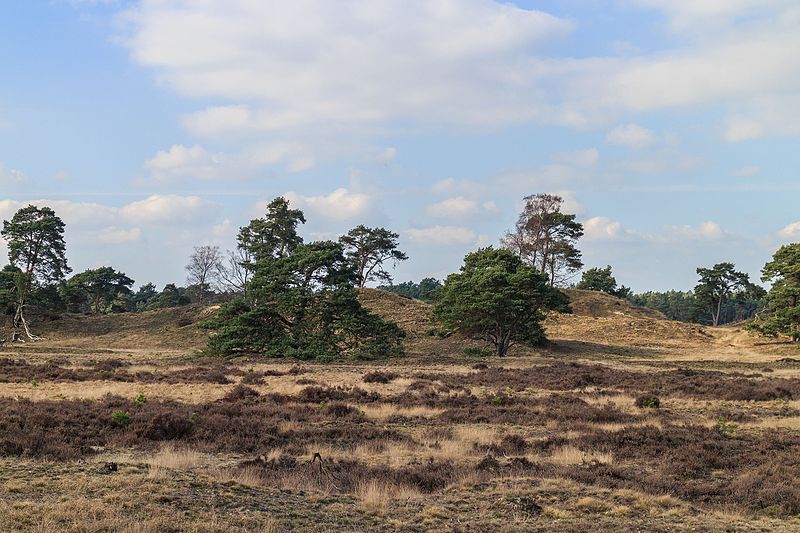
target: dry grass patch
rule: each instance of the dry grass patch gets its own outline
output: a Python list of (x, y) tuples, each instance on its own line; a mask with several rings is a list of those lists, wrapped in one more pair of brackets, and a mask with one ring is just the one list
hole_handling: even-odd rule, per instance
[(397, 500), (408, 500), (422, 496), (420, 491), (412, 487), (398, 485), (393, 483), (377, 480), (370, 480), (360, 483), (357, 487), (355, 493), (360, 502), (362, 508), (370, 512), (377, 514), (384, 514), (390, 503)]
[(613, 457), (610, 453), (606, 453), (593, 451), (584, 451), (574, 446), (568, 445), (559, 448), (554, 451), (550, 458), (551, 462), (558, 465), (572, 465), (593, 463), (606, 464), (611, 464), (613, 461)]

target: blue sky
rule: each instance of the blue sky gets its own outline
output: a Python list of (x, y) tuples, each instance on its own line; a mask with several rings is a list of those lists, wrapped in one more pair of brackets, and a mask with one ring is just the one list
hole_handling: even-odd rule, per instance
[[(612, 265), (618, 280), (638, 291), (693, 287), (696, 267), (731, 260), (754, 277), (780, 244), (800, 239), (800, 149), (800, 7), (795, 0), (570, 0), (495, 2), (489, 0), (209, 1), (0, 0), (0, 67), (0, 219), (30, 202), (51, 205), (67, 223), (68, 258), (75, 271), (107, 264), (126, 272), (138, 282), (184, 282), (183, 266), (193, 246), (210, 244), (233, 249), (237, 228), (262, 213), (267, 200), (282, 194), (307, 213), (306, 238), (333, 238), (356, 224), (382, 225), (397, 231), (410, 260), (396, 267), (396, 280), (442, 277), (458, 268), (465, 252), (496, 242), (514, 222), (525, 194), (559, 192), (588, 230), (580, 244), (587, 267)], [(7, 254), (0, 241), (0, 264)]]

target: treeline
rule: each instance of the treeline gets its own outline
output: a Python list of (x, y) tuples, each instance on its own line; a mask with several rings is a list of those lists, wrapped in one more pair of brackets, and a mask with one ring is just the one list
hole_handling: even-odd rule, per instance
[[(133, 291), (134, 280), (108, 265), (74, 274), (67, 263), (63, 221), (48, 207), (26, 206), (4, 223), (0, 236), (8, 243), (9, 265), (0, 272), (0, 309), (12, 316), (12, 334), (0, 342), (37, 338), (26, 321), (26, 310), (32, 307), (57, 312), (107, 313), (140, 311), (198, 303), (223, 302), (219, 314), (205, 325), (211, 330), (208, 351), (220, 354), (259, 354), (268, 356), (329, 359), (343, 356), (378, 357), (402, 352), (403, 332), (397, 325), (367, 311), (358, 300), (358, 290), (373, 281), (385, 289), (436, 304), (432, 315), (438, 326), (488, 343), (500, 357), (516, 344), (534, 345), (545, 340), (542, 319), (549, 310), (569, 311), (566, 295), (557, 288), (568, 286), (584, 267), (577, 244), (584, 231), (574, 214), (562, 213), (563, 199), (555, 195), (541, 194), (524, 197), (524, 206), (513, 229), (505, 234), (497, 248), (490, 246), (467, 254), (458, 273), (450, 274), (443, 282), (432, 278), (394, 285), (386, 267), (408, 258), (399, 248), (399, 235), (387, 229), (357, 226), (335, 240), (307, 242), (296, 231), (307, 219), (282, 196), (268, 203), (265, 215), (240, 228), (234, 250), (223, 252), (216, 246), (196, 246), (186, 266), (187, 287), (168, 284), (160, 292), (150, 282)], [(631, 289), (616, 282), (611, 267), (586, 269), (575, 288), (605, 292), (663, 312), (669, 318), (715, 325), (757, 317), (752, 328), (766, 335), (787, 335), (800, 342), (800, 243), (783, 246), (762, 269), (762, 280), (773, 283), (769, 294), (729, 261), (695, 269), (699, 279), (693, 291), (632, 293)]]
[[(629, 299), (633, 304), (659, 311), (672, 320), (696, 323), (707, 325), (713, 325), (713, 318), (710, 312), (703, 304), (693, 291), (681, 291), (671, 290), (663, 292), (650, 291), (632, 294)], [(719, 324), (727, 324), (752, 319), (759, 311), (764, 309), (766, 302), (766, 298), (739, 297), (739, 298), (723, 302), (720, 312)]]

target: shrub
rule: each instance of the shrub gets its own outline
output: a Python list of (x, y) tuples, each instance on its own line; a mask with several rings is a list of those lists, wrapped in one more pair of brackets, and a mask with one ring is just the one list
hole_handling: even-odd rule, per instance
[(112, 413), (111, 418), (114, 425), (121, 428), (125, 428), (129, 425), (130, 421), (130, 416), (128, 412), (121, 410), (117, 410)]
[(649, 408), (656, 409), (660, 407), (660, 401), (658, 397), (654, 395), (642, 395), (637, 397), (635, 401), (635, 405), (640, 408)]
[(397, 377), (397, 374), (378, 371), (373, 371), (366, 374), (361, 378), (364, 383), (371, 383), (388, 384)]

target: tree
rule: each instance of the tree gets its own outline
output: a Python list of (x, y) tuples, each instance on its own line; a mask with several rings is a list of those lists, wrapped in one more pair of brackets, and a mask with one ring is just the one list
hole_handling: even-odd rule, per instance
[(732, 296), (744, 291), (750, 286), (749, 277), (746, 273), (736, 271), (734, 263), (724, 262), (715, 265), (711, 268), (698, 268), (697, 273), (700, 277), (699, 282), (695, 289), (695, 295), (699, 303), (711, 312), (712, 326), (718, 326), (720, 322), (720, 316), (723, 304)]
[(151, 300), (146, 310), (150, 310), (175, 307), (186, 305), (192, 302), (186, 293), (186, 288), (178, 287), (174, 284), (167, 284), (162, 291), (155, 299)]
[(584, 272), (580, 282), (576, 285), (575, 289), (604, 292), (620, 298), (628, 298), (631, 294), (630, 288), (623, 286), (617, 286), (617, 282), (613, 275), (611, 265), (604, 268), (591, 268)]
[(397, 248), (399, 235), (384, 228), (369, 228), (359, 224), (338, 240), (345, 248), (346, 256), (352, 263), (357, 274), (359, 287), (364, 287), (368, 281), (378, 280), (391, 283), (392, 279), (390, 274), (384, 269), (384, 263), (391, 260), (395, 264), (399, 261), (407, 260), (408, 256)]
[(252, 269), (259, 260), (270, 257), (284, 257), (291, 253), (295, 248), (303, 243), (303, 239), (297, 233), (298, 224), (304, 224), (306, 220), (301, 210), (290, 209), (288, 201), (282, 197), (277, 197), (267, 205), (267, 213), (265, 217), (252, 220), (249, 225), (241, 228), (238, 237), (238, 246), (248, 254), (250, 259), (246, 266)]
[(203, 304), (207, 293), (213, 290), (220, 277), (220, 272), (222, 269), (222, 255), (218, 246), (209, 246), (205, 246), (195, 247), (185, 268), (188, 273), (187, 278), (187, 282), (191, 285), (196, 286), (199, 294), (199, 303)]
[(6, 265), (0, 272), (0, 314), (7, 315), (11, 315), (16, 311), (15, 301), (15, 292), (17, 276), (21, 273), (20, 269), (11, 265)]
[(785, 335), (789, 336), (793, 342), (800, 342), (800, 242), (782, 246), (774, 255), (772, 261), (768, 262), (762, 270), (762, 281), (772, 281), (772, 286), (767, 295), (767, 311), (764, 317), (760, 316), (750, 327), (755, 330), (770, 336)]
[(568, 299), (565, 294), (549, 285), (547, 276), (531, 266), (527, 265), (516, 255), (508, 250), (488, 247), (469, 254), (465, 258), (460, 273), (451, 274), (446, 279), (439, 302), (434, 309), (434, 318), (447, 327), (454, 329), (471, 338), (485, 340), (493, 346), (497, 356), (505, 356), (511, 346), (520, 343), (531, 345), (539, 343), (545, 339), (541, 323), (547, 310), (567, 310)]
[(382, 285), (377, 288), (427, 302), (437, 302), (441, 292), (442, 282), (434, 278), (423, 278), (418, 284), (412, 281), (405, 282), (398, 284)]
[(16, 301), (13, 327), (15, 331), (22, 328), (29, 339), (37, 338), (32, 334), (25, 318), (25, 310), (31, 290), (38, 285), (59, 282), (71, 271), (66, 260), (66, 247), (63, 237), (65, 225), (52, 209), (45, 207), (40, 208), (30, 205), (17, 211), (10, 221), (5, 220), (0, 234), (8, 243), (9, 263), (21, 271), (17, 273), (14, 292)]
[(577, 215), (561, 213), (564, 200), (560, 196), (547, 194), (538, 194), (524, 198), (525, 204), (516, 224), (514, 231), (508, 232), (502, 241), (503, 246), (516, 254), (525, 262), (547, 275), (551, 287), (561, 284), (582, 268), (581, 253), (576, 246), (577, 241), (583, 234), (583, 226), (575, 220)]
[(121, 295), (126, 296), (130, 294), (134, 281), (123, 273), (117, 271), (110, 267), (101, 267), (94, 269), (90, 269), (75, 275), (67, 281), (67, 285), (83, 294), (84, 301), (95, 315), (109, 311), (114, 303)]
[(133, 306), (136, 311), (143, 311), (147, 309), (151, 302), (155, 300), (158, 297), (159, 293), (153, 283), (146, 283), (139, 288), (130, 298)]
[(219, 273), (219, 280), (224, 290), (247, 299), (247, 287), (252, 275), (252, 269), (247, 267), (253, 263), (249, 253), (245, 248), (237, 247), (237, 250), (227, 250), (223, 259)]
[[(248, 300), (237, 300), (223, 305), (217, 317), (205, 325), (215, 332), (209, 337), (209, 352), (229, 355), (246, 353), (280, 357), (330, 359), (343, 356), (366, 358), (384, 356), (401, 352), (403, 332), (395, 323), (388, 322), (369, 312), (360, 305), (355, 287), (359, 277), (340, 243), (327, 241), (304, 244), (296, 232), (297, 223), (305, 220), (301, 211), (287, 212), (283, 198), (271, 203), (266, 217), (247, 227), (240, 234), (249, 236), (239, 244), (256, 259), (247, 267), (253, 269), (253, 277), (247, 284)], [(258, 225), (258, 233), (252, 229)]]

